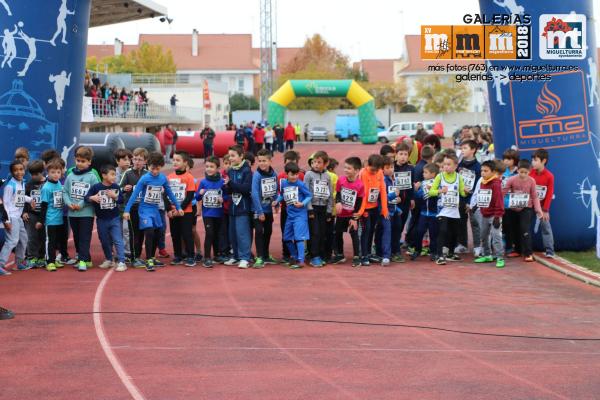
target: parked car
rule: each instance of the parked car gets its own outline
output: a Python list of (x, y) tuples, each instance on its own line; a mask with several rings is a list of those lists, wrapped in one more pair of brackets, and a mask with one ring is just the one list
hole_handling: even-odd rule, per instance
[[(348, 139), (354, 142), (358, 141), (360, 137), (360, 126), (358, 116), (354, 114), (336, 115), (335, 137), (340, 141), (344, 142), (343, 141)], [(384, 125), (379, 121), (377, 121), (378, 125), (377, 128), (377, 132), (385, 130)]]
[(430, 133), (433, 133), (440, 137), (444, 137), (444, 130), (442, 122), (399, 122), (392, 125), (387, 129), (378, 133), (378, 141), (382, 143), (394, 142), (401, 136), (414, 136), (419, 128), (419, 124), (421, 124), (423, 128)]
[(328, 141), (328, 136), (329, 132), (326, 128), (322, 127), (314, 127), (309, 130), (309, 134), (308, 137), (309, 141), (320, 140)]

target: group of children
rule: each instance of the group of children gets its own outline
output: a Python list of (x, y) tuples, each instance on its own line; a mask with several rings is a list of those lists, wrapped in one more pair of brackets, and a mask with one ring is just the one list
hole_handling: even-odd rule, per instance
[[(196, 180), (191, 172), (195, 162), (186, 152), (178, 151), (173, 158), (174, 171), (167, 176), (160, 172), (165, 163), (162, 155), (139, 148), (131, 152), (120, 148), (115, 154), (117, 166), (105, 165), (98, 172), (92, 168), (93, 150), (83, 145), (75, 150), (75, 168), (65, 170), (65, 163), (54, 150), (45, 151), (40, 160), (29, 161), (27, 149), (19, 148), (10, 167), (10, 177), (2, 186), (2, 204), (0, 211), (6, 232), (5, 244), (0, 252), (0, 275), (10, 274), (7, 261), (14, 249), (17, 270), (39, 267), (52, 271), (72, 263), (80, 272), (92, 267), (90, 251), (94, 219), (105, 259), (99, 266), (122, 272), (130, 265), (152, 271), (165, 264), (155, 256), (165, 235), (168, 218), (173, 245), (172, 265), (194, 266), (199, 262), (208, 269), (219, 263), (246, 268), (261, 268), (268, 264), (284, 263), (294, 270), (308, 264), (315, 267), (346, 262), (343, 234), (348, 233), (352, 244), (352, 263), (354, 267), (405, 262), (403, 253), (413, 260), (427, 255), (439, 265), (461, 260), (459, 254), (467, 250), (468, 226), (471, 226), (475, 263), (495, 263), (498, 268), (505, 267), (504, 255), (532, 260), (531, 224), (535, 214), (539, 221), (547, 257), (554, 256), (549, 213), (553, 192), (553, 175), (547, 170), (548, 154), (543, 148), (533, 154), (532, 161), (520, 160), (517, 150), (506, 151), (502, 160), (477, 161), (477, 142), (467, 139), (460, 144), (460, 150), (447, 149), (436, 152), (432, 146), (424, 146), (415, 162), (412, 140), (403, 141), (394, 147), (386, 145), (363, 161), (355, 156), (344, 160), (342, 177), (336, 174), (337, 162), (321, 150), (309, 156), (307, 172), (300, 169), (300, 154), (292, 149), (284, 154), (284, 170), (278, 174), (272, 167), (271, 152), (265, 149), (258, 151), (255, 158), (240, 146), (231, 146), (223, 160), (210, 156), (205, 159), (205, 177)], [(284, 257), (279, 262), (269, 253), (275, 213), (280, 213)], [(69, 258), (67, 242), (69, 226), (73, 234), (76, 258)], [(205, 229), (203, 256), (196, 223), (200, 215)], [(141, 256), (145, 243), (145, 261)]]

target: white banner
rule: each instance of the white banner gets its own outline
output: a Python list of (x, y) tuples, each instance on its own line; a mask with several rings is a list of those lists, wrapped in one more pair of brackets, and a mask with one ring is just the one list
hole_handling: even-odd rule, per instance
[(83, 97), (82, 108), (82, 113), (81, 122), (94, 122), (94, 119), (92, 107), (92, 98), (90, 97), (85, 96)]

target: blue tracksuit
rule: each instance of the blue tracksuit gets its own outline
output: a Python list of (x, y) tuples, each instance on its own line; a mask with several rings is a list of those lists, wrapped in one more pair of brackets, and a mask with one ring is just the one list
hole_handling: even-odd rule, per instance
[[(196, 194), (196, 198), (198, 201), (202, 201), (202, 216), (208, 218), (223, 218), (224, 214), (223, 205), (228, 196), (224, 194), (224, 179), (218, 174), (215, 176), (210, 177), (208, 176), (201, 181)], [(201, 196), (200, 191), (203, 190), (205, 191)], [(221, 202), (217, 201), (221, 198)]]
[(251, 236), (250, 214), (252, 210), (251, 192), (252, 188), (252, 171), (247, 161), (243, 161), (241, 165), (228, 169), (228, 174), (230, 181), (225, 187), (225, 193), (230, 194), (232, 199), (229, 211), (229, 237), (233, 251), (234, 259), (241, 260), (249, 261), (251, 256)]
[[(303, 241), (309, 239), (308, 218), (307, 207), (312, 199), (312, 195), (304, 183), (299, 180), (293, 183), (287, 181), (287, 179), (281, 180), (281, 192), (277, 198), (277, 202), (286, 201), (287, 218), (284, 233), (284, 241)], [(298, 208), (293, 205), (296, 201), (305, 205), (301, 208)]]
[(140, 220), (139, 225), (140, 230), (149, 229), (159, 229), (163, 227), (163, 224), (159, 208), (161, 202), (163, 190), (167, 195), (172, 204), (175, 205), (177, 210), (181, 210), (180, 205), (171, 189), (169, 182), (165, 175), (160, 172), (156, 177), (149, 172), (141, 177), (136, 185), (132, 194), (125, 208), (125, 212), (129, 213), (134, 204), (137, 197), (141, 194), (141, 200), (138, 210)]
[(277, 175), (271, 167), (267, 172), (258, 169), (254, 172), (252, 180), (252, 208), (255, 215), (272, 214), (272, 203), (277, 197)]

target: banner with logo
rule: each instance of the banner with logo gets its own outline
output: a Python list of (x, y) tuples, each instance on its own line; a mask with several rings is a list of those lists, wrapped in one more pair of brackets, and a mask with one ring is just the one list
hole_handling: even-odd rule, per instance
[(24, 146), (28, 148), (32, 159), (38, 158), (45, 149), (56, 149), (65, 160), (71, 159), (81, 130), (82, 92), (85, 68), (85, 59), (91, 0), (68, 1), (64, 0), (2, 0), (0, 8), (0, 26), (2, 30), (3, 53), (0, 78), (0, 131), (5, 145), (0, 149), (0, 163), (6, 172), (17, 147)]
[[(495, 140), (496, 156), (500, 158), (505, 150), (513, 146), (519, 149), (522, 158), (530, 158), (533, 151), (542, 147), (549, 151), (548, 169), (555, 175), (555, 192), (550, 212), (556, 248), (578, 250), (593, 248), (596, 243), (596, 233), (599, 215), (600, 163), (600, 124), (598, 118), (600, 95), (598, 83), (598, 65), (593, 21), (592, 0), (508, 0), (500, 1), (480, 0), (482, 15), (517, 14), (530, 16), (531, 48), (531, 60), (487, 60), (486, 65), (494, 70), (488, 84), (490, 108)], [(536, 242), (540, 246), (539, 233)]]

